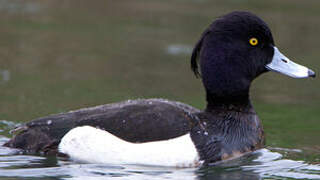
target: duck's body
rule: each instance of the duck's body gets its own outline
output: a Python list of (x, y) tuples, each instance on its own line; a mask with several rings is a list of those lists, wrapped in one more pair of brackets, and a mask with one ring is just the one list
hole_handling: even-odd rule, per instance
[[(202, 111), (192, 113), (191, 117), (188, 122), (188, 131), (180, 131), (183, 135), (172, 138), (168, 138), (168, 136), (162, 136), (163, 140), (152, 141), (141, 143), (134, 143), (126, 141), (110, 133), (94, 128), (86, 126), (73, 129), (63, 137), (59, 146), (59, 152), (67, 154), (73, 159), (80, 162), (101, 163), (119, 163), (153, 165), (180, 167), (191, 167), (198, 166), (202, 164), (212, 164), (216, 162), (235, 158), (264, 147), (264, 135), (262, 125), (258, 117), (252, 108), (246, 109), (240, 109), (234, 106), (223, 107)], [(178, 124), (171, 124), (171, 130)], [(169, 133), (170, 129), (165, 129), (162, 131)], [(152, 129), (147, 132), (152, 134)]]
[(137, 100), (129, 100), (117, 103), (108, 104), (89, 108), (86, 108), (36, 119), (25, 124), (19, 127), (15, 130), (18, 134), (5, 144), (5, 146), (23, 149), (30, 153), (43, 152), (47, 154), (54, 154), (58, 153), (58, 145), (65, 134), (75, 127), (90, 126), (107, 131), (112, 134), (126, 141), (134, 143), (139, 143), (163, 140), (174, 138), (188, 133), (190, 129), (190, 123), (196, 118), (192, 115), (201, 111), (188, 105), (179, 102), (162, 99), (139, 99)]
[[(315, 73), (305, 67), (293, 63), (279, 51), (275, 45), (271, 32), (266, 23), (258, 17), (248, 12), (233, 12), (217, 19), (205, 30), (193, 51), (191, 59), (191, 67), (196, 75), (201, 75), (202, 81), (206, 91), (207, 106), (204, 111), (200, 111), (187, 105), (178, 102), (157, 100), (142, 100), (131, 103), (118, 103), (42, 118), (31, 122), (22, 127), (23, 131), (5, 145), (35, 151), (43, 151), (47, 148), (57, 150), (68, 155), (76, 160), (88, 162), (117, 163), (130, 163), (178, 166), (189, 165), (209, 164), (237, 157), (260, 148), (264, 146), (264, 135), (262, 125), (250, 102), (249, 93), (251, 82), (260, 75), (271, 70), (297, 78), (314, 77)], [(104, 130), (87, 127), (78, 127), (87, 125), (100, 128)], [(198, 69), (197, 56), (200, 60), (200, 73)]]

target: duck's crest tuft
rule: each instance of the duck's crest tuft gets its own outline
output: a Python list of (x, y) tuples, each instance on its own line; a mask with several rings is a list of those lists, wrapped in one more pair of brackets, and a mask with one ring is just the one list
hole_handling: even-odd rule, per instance
[(198, 56), (201, 50), (203, 39), (204, 41), (204, 38), (210, 31), (208, 28), (202, 35), (200, 39), (196, 44), (192, 52), (191, 59), (191, 68), (197, 78), (201, 76), (198, 65)]

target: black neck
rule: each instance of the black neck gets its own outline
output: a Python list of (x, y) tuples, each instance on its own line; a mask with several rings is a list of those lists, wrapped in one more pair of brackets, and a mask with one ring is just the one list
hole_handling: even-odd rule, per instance
[(230, 95), (223, 97), (211, 94), (207, 92), (207, 97), (206, 95), (207, 101), (207, 105), (206, 110), (207, 112), (218, 111), (233, 111), (247, 113), (255, 113), (253, 107), (249, 98), (248, 92), (246, 93), (239, 94), (235, 96)]

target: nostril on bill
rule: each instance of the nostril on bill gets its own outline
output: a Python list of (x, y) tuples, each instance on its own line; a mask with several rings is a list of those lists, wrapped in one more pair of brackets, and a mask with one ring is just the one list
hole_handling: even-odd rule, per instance
[(284, 59), (280, 59), (285, 63), (288, 63), (288, 61)]

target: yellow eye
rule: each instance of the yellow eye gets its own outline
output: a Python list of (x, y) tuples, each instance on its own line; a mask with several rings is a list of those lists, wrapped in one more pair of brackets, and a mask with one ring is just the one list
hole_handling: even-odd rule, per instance
[(256, 46), (258, 43), (258, 39), (256, 38), (250, 38), (249, 42), (252, 46)]

